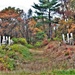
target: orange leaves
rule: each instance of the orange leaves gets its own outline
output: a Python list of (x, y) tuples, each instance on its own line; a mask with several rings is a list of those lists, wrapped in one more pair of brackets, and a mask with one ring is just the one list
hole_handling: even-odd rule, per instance
[[(43, 43), (43, 46), (47, 45), (49, 43), (47, 39), (44, 39), (42, 45)], [(48, 47), (49, 49), (49, 46)]]
[(33, 31), (34, 28), (32, 27), (27, 28), (31, 31)]
[(42, 30), (38, 28), (31, 28), (34, 36), (35, 35), (36, 35), (37, 32), (41, 32)]
[(36, 35), (36, 33), (41, 31), (41, 29), (37, 28), (36, 25), (36, 21), (34, 19), (30, 19), (28, 23), (28, 27), (30, 28), (28, 28), (32, 33), (32, 35)]
[(68, 30), (69, 33), (74, 31), (75, 29), (75, 24), (73, 23), (72, 23), (70, 28)]
[(67, 48), (67, 52), (70, 54), (71, 53), (71, 49), (69, 48)]
[(64, 25), (66, 24), (66, 21), (65, 20), (61, 20), (60, 19), (59, 24)]
[(64, 25), (69, 25), (73, 23), (73, 21), (74, 20), (70, 19), (66, 21), (65, 20), (61, 20), (60, 19), (59, 24)]
[(8, 26), (9, 22), (2, 22), (1, 26), (4, 27)]
[(14, 11), (16, 10), (11, 10), (13, 9), (9, 10), (4, 10), (0, 12), (0, 18), (12, 18), (10, 17), (14, 18), (19, 16), (19, 14)]
[(64, 20), (60, 20), (59, 22), (60, 26), (59, 27), (60, 29), (64, 29), (68, 31), (68, 33), (73, 32), (74, 32), (75, 28), (75, 24), (73, 20), (74, 19), (70, 19), (66, 21)]
[(42, 31), (38, 28), (34, 28), (34, 32), (39, 32)]
[(28, 22), (29, 27), (30, 25), (31, 27), (36, 25), (36, 21), (34, 19), (30, 19), (29, 24)]
[(20, 18), (22, 17), (17, 17), (18, 22), (19, 21), (24, 21)]
[(13, 8), (9, 7), (11, 8), (6, 8), (0, 12), (0, 20), (1, 18), (0, 23), (0, 35), (6, 35), (4, 34), (17, 37), (22, 37), (26, 34), (23, 33), (25, 32), (24, 27), (24, 22), (21, 18), (21, 13), (18, 13), (21, 11), (17, 12), (17, 9)]
[(70, 29), (68, 29), (68, 33), (72, 32), (72, 30)]
[(19, 14), (15, 13), (14, 13), (10, 16), (9, 14), (10, 17), (14, 18), (19, 16)]
[(75, 28), (75, 24), (73, 22), (71, 25), (71, 28)]
[(50, 49), (54, 47), (54, 46), (49, 44), (47, 49)]
[(0, 13), (0, 18), (11, 18), (12, 17), (13, 18), (19, 16), (17, 13), (12, 13), (11, 15), (8, 13)]
[(71, 48), (67, 48), (66, 53), (65, 51), (65, 56), (69, 56), (66, 58), (70, 59), (72, 54), (72, 50), (74, 49)]
[(33, 36), (36, 35), (36, 32), (33, 32), (32, 34)]
[(34, 28), (34, 31), (38, 31), (39, 29), (38, 28)]
[(36, 23), (37, 22), (33, 19), (30, 19), (28, 23), (29, 28), (27, 28), (31, 31), (33, 31), (35, 27)]

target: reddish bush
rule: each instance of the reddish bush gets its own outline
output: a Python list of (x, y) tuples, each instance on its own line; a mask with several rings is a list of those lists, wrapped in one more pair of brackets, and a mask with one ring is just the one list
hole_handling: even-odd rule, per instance
[(48, 44), (49, 43), (47, 39), (44, 39), (43, 44), (42, 42), (43, 46), (44, 46)]
[(47, 48), (48, 49), (50, 49), (54, 47), (54, 46), (49, 44)]

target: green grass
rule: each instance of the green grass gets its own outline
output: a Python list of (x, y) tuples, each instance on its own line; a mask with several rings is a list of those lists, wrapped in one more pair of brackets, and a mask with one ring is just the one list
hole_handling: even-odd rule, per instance
[(20, 44), (15, 44), (9, 47), (13, 50), (11, 51), (20, 52), (18, 53), (22, 54), (22, 56), (26, 59), (31, 59), (32, 57), (31, 53), (30, 53), (28, 48)]
[(55, 75), (75, 75), (75, 70), (61, 70), (57, 71), (53, 71), (52, 74)]
[(39, 73), (32, 73), (23, 71), (19, 71), (15, 72), (16, 71), (12, 72), (6, 72), (8, 73), (3, 72), (0, 72), (0, 75), (75, 75), (75, 70), (54, 70), (56, 71), (44, 72), (43, 71)]
[[(16, 69), (17, 68), (16, 64), (17, 66), (16, 60), (20, 61), (19, 62), (19, 65), (23, 60), (23, 62), (26, 61), (31, 60), (33, 58), (31, 53), (30, 53), (28, 48), (26, 46), (19, 44), (14, 44), (10, 46), (6, 45), (4, 45), (0, 46), (0, 65), (1, 63), (0, 68), (0, 72), (2, 70), (6, 70), (7, 69), (12, 71)], [(20, 67), (19, 66), (19, 68), (20, 68)], [(1, 74), (0, 73), (0, 75), (1, 75)]]

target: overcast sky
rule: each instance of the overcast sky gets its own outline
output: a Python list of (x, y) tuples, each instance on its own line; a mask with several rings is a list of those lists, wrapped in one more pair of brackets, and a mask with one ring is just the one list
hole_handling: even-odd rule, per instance
[(9, 6), (18, 8), (22, 9), (26, 12), (27, 12), (29, 8), (33, 9), (31, 5), (33, 5), (33, 3), (38, 3), (38, 0), (0, 0), (0, 10), (4, 9), (4, 8)]

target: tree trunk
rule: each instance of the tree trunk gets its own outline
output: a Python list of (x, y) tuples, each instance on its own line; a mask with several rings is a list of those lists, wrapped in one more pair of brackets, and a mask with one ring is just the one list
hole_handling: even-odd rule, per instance
[[(52, 38), (52, 32), (51, 21), (49, 24), (49, 33), (48, 38)], [(49, 22), (51, 20), (50, 17), (50, 8), (49, 11)]]
[(26, 39), (29, 44), (29, 34), (28, 25), (26, 25)]

